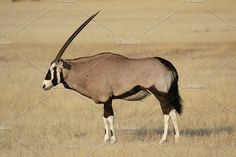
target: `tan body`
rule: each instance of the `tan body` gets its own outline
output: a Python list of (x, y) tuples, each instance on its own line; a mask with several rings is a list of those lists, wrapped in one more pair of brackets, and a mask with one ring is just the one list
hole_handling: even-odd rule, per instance
[(129, 100), (138, 100), (142, 99), (150, 93), (146, 89), (150, 88), (151, 86), (155, 86), (158, 90), (164, 92), (168, 92), (172, 79), (172, 75), (162, 63), (158, 60), (154, 58), (134, 59), (130, 59), (126, 57), (120, 55), (109, 53), (103, 53), (94, 56), (82, 58), (71, 60), (66, 60), (64, 61), (71, 65), (71, 70), (63, 70), (64, 79), (68, 86), (78, 92), (84, 95), (93, 99), (97, 103), (102, 103), (107, 102), (110, 98), (119, 96), (123, 94), (137, 86), (143, 87), (143, 90), (128, 97), (123, 98)]

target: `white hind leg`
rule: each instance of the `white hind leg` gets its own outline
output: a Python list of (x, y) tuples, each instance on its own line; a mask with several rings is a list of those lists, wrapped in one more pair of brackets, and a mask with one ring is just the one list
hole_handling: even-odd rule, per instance
[(167, 114), (164, 114), (164, 132), (162, 136), (162, 138), (159, 143), (160, 144), (162, 144), (166, 141), (168, 132), (169, 118), (171, 117)]
[(172, 120), (173, 126), (174, 126), (175, 134), (175, 142), (178, 142), (180, 137), (179, 129), (178, 126), (177, 122), (176, 111), (174, 110), (172, 110), (169, 114)]

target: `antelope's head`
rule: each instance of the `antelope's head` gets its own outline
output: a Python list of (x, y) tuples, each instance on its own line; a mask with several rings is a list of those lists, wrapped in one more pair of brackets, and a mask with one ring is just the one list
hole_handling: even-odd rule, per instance
[(58, 85), (60, 82), (61, 84), (62, 76), (63, 78), (62, 73), (63, 63), (62, 63), (63, 61), (62, 60), (57, 63), (55, 62), (52, 62), (49, 69), (43, 82), (43, 89), (45, 90), (49, 90), (54, 86)]
[(101, 11), (98, 11), (97, 13), (93, 15), (84, 22), (69, 38), (62, 47), (54, 60), (51, 64), (49, 69), (43, 82), (43, 89), (45, 90), (49, 90), (54, 86), (55, 86), (61, 82), (63, 78), (62, 73), (63, 65), (64, 61), (61, 58), (66, 49), (72, 41), (86, 25)]

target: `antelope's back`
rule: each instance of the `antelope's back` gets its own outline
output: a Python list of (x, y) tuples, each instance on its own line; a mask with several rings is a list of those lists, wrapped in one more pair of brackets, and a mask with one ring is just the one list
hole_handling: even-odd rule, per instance
[(114, 94), (115, 91), (118, 95), (119, 94), (138, 85), (147, 88), (155, 84), (160, 83), (161, 83), (167, 79), (171, 78), (171, 72), (169, 71), (168, 70), (166, 66), (161, 63), (159, 59), (153, 58), (146, 58), (134, 59), (128, 58), (124, 56), (110, 53), (104, 53), (97, 56), (97, 64), (93, 70), (92, 71), (92, 72), (98, 79), (99, 84), (104, 84), (104, 86), (110, 85), (110, 88), (112, 88)]

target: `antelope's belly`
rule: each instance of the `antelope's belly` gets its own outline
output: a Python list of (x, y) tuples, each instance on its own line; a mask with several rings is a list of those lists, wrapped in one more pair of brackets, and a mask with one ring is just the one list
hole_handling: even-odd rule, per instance
[(140, 91), (132, 95), (130, 95), (119, 99), (122, 99), (130, 101), (135, 101), (142, 100), (148, 96), (149, 94), (150, 96), (150, 93), (146, 91)]

